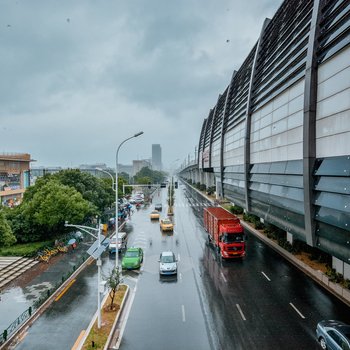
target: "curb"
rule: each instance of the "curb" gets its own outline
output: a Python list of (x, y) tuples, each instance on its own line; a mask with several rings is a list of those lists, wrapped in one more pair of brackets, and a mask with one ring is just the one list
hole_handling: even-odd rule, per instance
[(298, 259), (292, 254), (288, 252), (281, 247), (276, 243), (268, 238), (257, 230), (252, 227), (248, 224), (245, 221), (241, 220), (241, 224), (253, 234), (262, 241), (274, 250), (276, 251), (291, 263), (307, 275), (312, 278), (312, 279), (347, 305), (350, 306), (350, 290), (347, 289), (336, 283), (331, 282), (328, 277), (324, 273), (319, 270), (315, 270), (308, 265)]
[[(107, 339), (104, 347), (103, 350), (107, 350), (111, 341), (112, 336), (115, 330), (115, 327), (118, 321), (129, 293), (129, 286), (125, 285), (127, 287), (122, 303), (113, 323), (110, 333)], [(83, 337), (80, 339), (79, 343), (75, 348), (74, 346), (74, 350), (81, 350), (86, 340), (90, 333), (90, 332), (96, 321), (98, 316), (98, 311), (96, 311), (96, 312), (92, 318), (88, 327), (85, 332)], [(101, 308), (102, 308), (108, 298), (109, 294), (107, 291), (101, 303)]]

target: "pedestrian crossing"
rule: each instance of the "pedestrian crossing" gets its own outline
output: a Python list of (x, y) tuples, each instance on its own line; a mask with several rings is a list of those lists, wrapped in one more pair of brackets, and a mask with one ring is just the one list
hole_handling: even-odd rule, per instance
[(212, 203), (204, 202), (188, 203), (189, 202), (176, 203), (175, 201), (174, 207), (212, 207), (213, 205)]

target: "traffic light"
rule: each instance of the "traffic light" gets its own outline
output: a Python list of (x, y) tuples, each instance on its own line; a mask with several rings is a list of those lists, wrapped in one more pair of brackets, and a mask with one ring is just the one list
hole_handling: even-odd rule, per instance
[(178, 187), (178, 182), (176, 180), (175, 185), (175, 189), (179, 188)]

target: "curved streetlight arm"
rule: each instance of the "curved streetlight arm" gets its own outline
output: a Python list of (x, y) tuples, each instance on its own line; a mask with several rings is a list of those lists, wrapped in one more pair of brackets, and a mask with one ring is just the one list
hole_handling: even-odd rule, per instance
[(99, 232), (99, 229), (94, 228), (86, 226), (70, 224), (66, 223), (63, 225), (66, 227), (73, 227), (78, 228), (83, 231), (87, 233), (97, 239), (99, 238), (93, 234), (89, 231), (88, 230), (88, 229), (91, 230), (98, 232)]
[(113, 175), (107, 171), (100, 168), (94, 168), (97, 170), (107, 174), (111, 177), (112, 181), (112, 190), (115, 191), (116, 191), (116, 186)]
[(145, 132), (141, 131), (126, 139), (120, 143), (117, 149), (117, 154), (118, 154), (120, 147), (126, 142), (131, 139), (139, 136), (143, 134)]

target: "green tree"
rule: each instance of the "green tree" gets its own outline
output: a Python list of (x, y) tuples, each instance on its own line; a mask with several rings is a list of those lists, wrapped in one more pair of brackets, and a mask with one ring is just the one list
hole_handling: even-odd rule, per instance
[(51, 176), (57, 179), (63, 184), (75, 188), (82, 195), (84, 199), (94, 204), (99, 210), (101, 212), (108, 206), (112, 204), (114, 200), (114, 193), (112, 187), (106, 185), (106, 182), (101, 179), (95, 177), (90, 174), (82, 172), (77, 169), (71, 169), (67, 170), (63, 170)]
[(3, 212), (1, 210), (0, 213), (0, 247), (3, 246), (7, 247), (12, 245), (16, 243), (16, 237), (13, 235), (12, 230)]
[(106, 279), (106, 284), (109, 289), (109, 294), (111, 299), (110, 310), (113, 310), (115, 296), (119, 285), (122, 281), (119, 268), (114, 268), (111, 272), (110, 270), (110, 274)]
[[(59, 233), (65, 230), (64, 225), (65, 221), (75, 224), (80, 224), (90, 216), (97, 213), (97, 209), (94, 205), (83, 199), (82, 195), (72, 187), (66, 186), (52, 178), (36, 192), (30, 201), (26, 201), (21, 204), (21, 216), (23, 221), (30, 224), (29, 226), (37, 228), (41, 239), (48, 239), (52, 238)], [(28, 233), (32, 233), (30, 230)]]
[(146, 176), (142, 177), (137, 177), (136, 183), (139, 184), (145, 184), (147, 185), (148, 183), (152, 183), (152, 179), (150, 177)]
[(34, 218), (30, 217), (24, 215), (24, 201), (21, 205), (12, 209), (6, 213), (6, 216), (14, 234), (16, 238), (19, 243), (25, 243), (30, 242), (39, 241), (44, 231), (44, 227), (39, 226), (34, 223)]
[[(149, 178), (151, 183), (160, 183), (164, 181), (165, 177), (165, 173), (164, 173), (160, 171), (155, 171), (151, 169), (148, 167), (144, 167), (135, 175), (134, 180), (137, 183), (141, 183), (140, 179), (145, 178)], [(145, 182), (146, 184), (149, 182)]]

